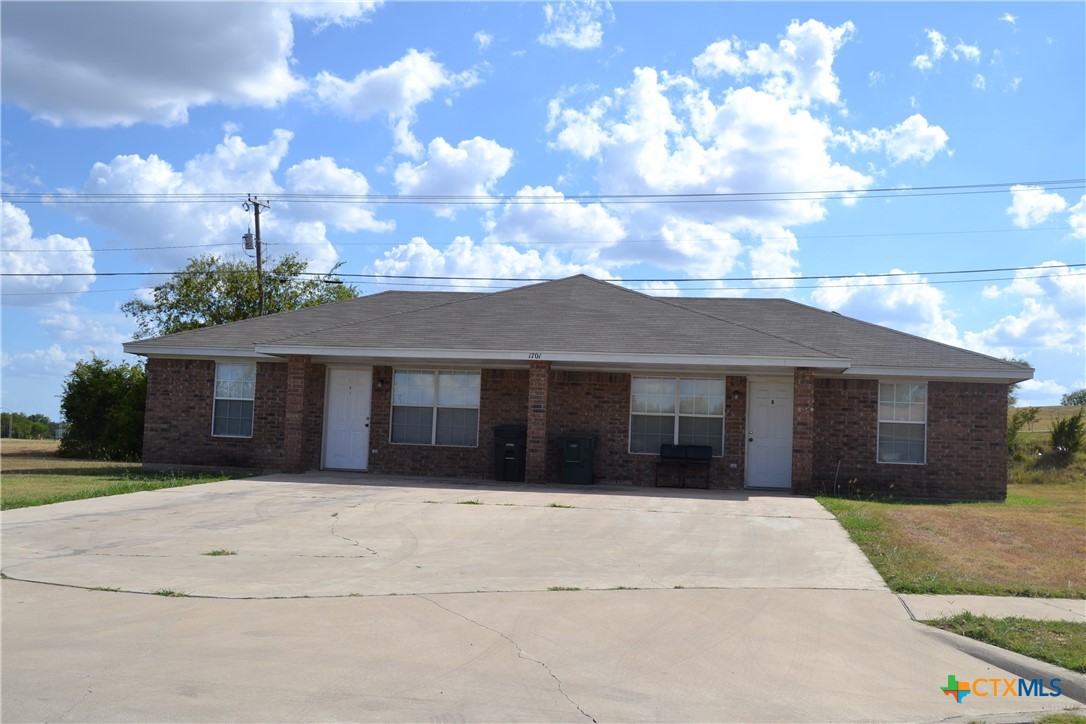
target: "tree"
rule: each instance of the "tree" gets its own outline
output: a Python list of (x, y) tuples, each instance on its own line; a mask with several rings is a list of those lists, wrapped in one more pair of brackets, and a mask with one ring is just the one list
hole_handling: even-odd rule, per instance
[(1086, 406), (1086, 387), (1066, 394), (1062, 396), (1060, 404), (1063, 406)]
[(118, 460), (138, 460), (142, 452), (146, 379), (143, 366), (124, 363), (110, 366), (105, 360), (95, 357), (90, 361), (80, 360), (65, 381), (60, 408), (69, 426), (58, 448), (58, 456)]
[[(1018, 403), (1017, 391), (1019, 387), (1019, 383), (1008, 385), (1008, 407), (1015, 407)], [(1024, 359), (1009, 357), (1002, 357), (1004, 361), (1033, 370), (1032, 366)]]
[[(136, 339), (169, 334), (236, 321), (258, 316), (259, 306), (258, 278), (254, 266), (245, 260), (224, 260), (211, 255), (191, 258), (185, 268), (154, 288), (151, 301), (134, 298), (122, 305), (122, 311), (137, 321)], [(264, 277), (265, 314), (270, 314), (356, 297), (357, 289), (333, 277), (306, 277), (308, 263), (295, 254), (288, 254), (273, 263), (270, 258)]]
[(4, 437), (11, 437), (21, 439), (43, 439), (52, 437), (56, 424), (43, 414), (34, 414), (28, 415), (17, 412), (12, 413), (4, 412), (0, 414), (0, 434)]

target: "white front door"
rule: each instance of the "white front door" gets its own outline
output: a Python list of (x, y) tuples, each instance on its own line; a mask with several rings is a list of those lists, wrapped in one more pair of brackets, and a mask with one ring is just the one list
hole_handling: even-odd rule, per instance
[(747, 440), (746, 485), (750, 487), (791, 488), (792, 466), (793, 381), (783, 381), (751, 381), (749, 387), (748, 431)]
[(351, 470), (366, 470), (368, 463), (372, 369), (343, 369), (331, 368), (328, 373), (325, 408), (324, 468)]

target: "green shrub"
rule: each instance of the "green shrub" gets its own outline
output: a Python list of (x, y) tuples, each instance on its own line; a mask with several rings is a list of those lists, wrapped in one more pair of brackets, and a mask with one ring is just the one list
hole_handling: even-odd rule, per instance
[(58, 449), (58, 456), (103, 460), (135, 461), (140, 459), (142, 453), (146, 380), (144, 369), (138, 365), (121, 364), (112, 366), (95, 356), (91, 361), (80, 360), (65, 381), (60, 408), (69, 427)]
[(1035, 423), (1039, 416), (1039, 409), (1035, 407), (1015, 409), (1008, 420), (1007, 435), (1007, 444), (1009, 453), (1014, 460), (1024, 459), (1025, 445), (1021, 435), (1022, 429)]
[(1053, 451), (1063, 457), (1071, 458), (1078, 452), (1083, 449), (1086, 432), (1083, 423), (1083, 410), (1079, 410), (1077, 414), (1071, 417), (1058, 419), (1053, 422), (1050, 434), (1050, 441)]

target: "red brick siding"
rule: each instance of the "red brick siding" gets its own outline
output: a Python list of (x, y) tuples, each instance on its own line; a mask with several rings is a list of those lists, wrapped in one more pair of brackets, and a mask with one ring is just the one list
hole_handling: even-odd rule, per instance
[(526, 466), (525, 481), (532, 483), (542, 483), (547, 481), (548, 423), (550, 363), (545, 361), (534, 361), (530, 363), (528, 390)]
[(794, 373), (792, 451), (792, 484), (794, 488), (804, 488), (811, 484), (813, 469), (815, 381), (812, 368), (797, 368)]
[(253, 438), (215, 437), (211, 435), (214, 396), (215, 362), (203, 360), (152, 359), (147, 362), (148, 388), (146, 408), (143, 463), (197, 465), (267, 469), (282, 469), (284, 465), (284, 441), (287, 365), (275, 363), (258, 363), (254, 407)]
[(1006, 495), (1007, 461), (1005, 437), (1006, 415), (1006, 385), (996, 384), (946, 382), (928, 382), (927, 462), (923, 465), (877, 464), (878, 380), (818, 379), (815, 386), (815, 446), (813, 483), (796, 487), (797, 492), (832, 492), (836, 482), (837, 492), (929, 498), (1003, 500)]
[[(547, 480), (553, 482), (561, 481), (561, 452), (554, 440), (564, 432), (584, 432), (597, 434), (594, 468), (595, 480), (600, 483), (653, 486), (658, 456), (629, 453), (629, 422), (632, 375), (628, 373), (565, 371), (551, 371), (549, 393)], [(725, 449), (723, 458), (713, 458), (710, 470), (710, 484), (714, 487), (742, 486), (743, 474), (746, 378), (729, 378), (726, 387)], [(735, 392), (741, 393), (738, 401), (731, 399)], [(695, 471), (689, 474), (695, 477), (703, 472)], [(734, 470), (728, 466), (733, 462), (738, 466)], [(665, 473), (673, 478), (675, 472)]]
[(493, 427), (502, 424), (527, 424), (528, 404), (528, 370), (507, 370), (485, 369), (481, 371), (479, 431), (479, 444), (476, 448), (393, 444), (389, 442), (390, 435), (392, 367), (374, 367), (374, 383), (372, 399), (369, 469), (375, 472), (410, 475), (464, 477), (490, 479), (494, 477), (493, 444)]

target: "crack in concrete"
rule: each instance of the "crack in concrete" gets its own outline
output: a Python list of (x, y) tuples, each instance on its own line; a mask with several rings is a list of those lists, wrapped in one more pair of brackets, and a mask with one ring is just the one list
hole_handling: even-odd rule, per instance
[[(364, 545), (358, 540), (340, 534), (336, 532), (336, 527), (339, 522), (339, 517), (340, 511), (336, 511), (332, 515), (333, 520), (330, 531), (333, 536), (348, 542), (357, 547), (364, 549), (374, 556), (378, 555), (377, 551), (369, 547)], [(355, 508), (363, 504), (362, 502), (357, 504), (348, 506), (343, 510)]]
[(67, 716), (84, 702), (87, 698), (93, 694), (92, 685), (93, 680), (91, 674), (86, 674), (87, 684), (87, 690), (79, 700), (75, 702), (58, 717), (57, 720), (61, 721), (65, 720)]
[(562, 682), (546, 663), (526, 653), (520, 645), (505, 633), (473, 619), (438, 603), (424, 595), (415, 594), (420, 598), (429, 602), (439, 608), (468, 622), (500, 636), (513, 646), (519, 658), (525, 659), (541, 666), (544, 670), (556, 683), (559, 693), (582, 715), (594, 724), (596, 724), (596, 719), (588, 713), (570, 697), (564, 689)]

